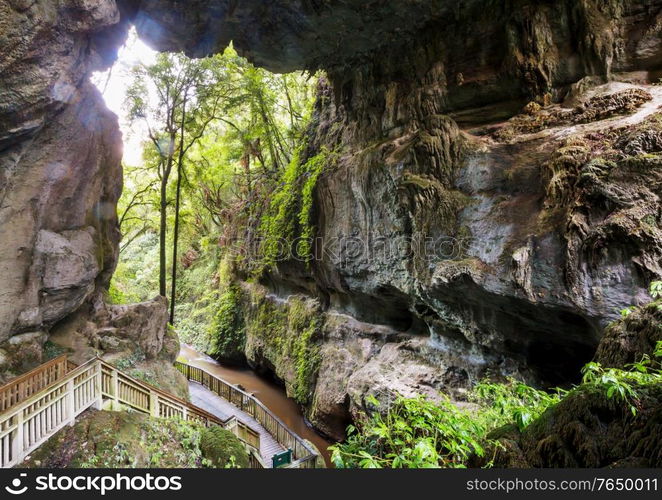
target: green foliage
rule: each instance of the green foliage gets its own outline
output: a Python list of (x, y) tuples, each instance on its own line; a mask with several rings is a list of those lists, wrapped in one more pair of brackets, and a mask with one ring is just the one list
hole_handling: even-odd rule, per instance
[[(120, 261), (109, 291), (109, 300), (117, 304), (150, 299), (159, 290), (159, 259), (160, 185), (167, 162), (180, 147), (182, 119), (186, 131), (180, 221), (175, 322), (180, 339), (200, 350), (221, 358), (238, 360), (244, 345), (244, 331), (240, 305), (242, 292), (233, 282), (234, 270), (224, 262), (252, 256), (250, 239), (262, 225), (264, 211), (270, 208), (272, 196), (282, 199), (291, 194), (295, 204), (284, 203), (283, 218), (271, 210), (267, 210), (275, 220), (273, 234), (284, 230), (280, 224), (288, 220), (293, 223), (292, 236), (300, 224), (311, 235), (312, 192), (324, 165), (323, 154), (300, 165), (295, 150), (300, 146), (311, 115), (316, 81), (300, 73), (277, 75), (255, 67), (230, 48), (223, 54), (207, 59), (191, 61), (180, 54), (160, 54), (153, 64), (132, 69), (132, 84), (127, 93), (126, 110), (128, 121), (149, 124), (150, 137), (145, 139), (142, 165), (125, 167), (125, 189), (119, 204), (123, 237)], [(166, 189), (167, 215), (166, 247), (171, 248), (175, 189), (169, 184)], [(309, 378), (309, 363), (300, 362), (300, 381)], [(185, 116), (183, 103), (185, 96), (194, 95), (190, 100)], [(158, 88), (158, 102), (149, 96)], [(193, 95), (189, 92), (187, 81), (193, 82)], [(293, 187), (291, 192), (281, 186)]]
[(481, 420), (485, 422), (485, 426), (494, 428), (515, 422), (521, 431), (538, 417), (549, 407), (559, 402), (565, 393), (561, 390), (551, 393), (539, 390), (510, 378), (507, 383), (494, 383), (484, 379), (474, 387), (471, 396), (471, 400), (479, 404), (481, 409), (478, 415)]
[(640, 395), (639, 388), (652, 384), (662, 384), (662, 372), (659, 359), (662, 355), (662, 342), (657, 342), (653, 355), (656, 359), (646, 355), (640, 361), (627, 366), (627, 369), (607, 368), (596, 362), (590, 362), (583, 367), (582, 371), (583, 377), (581, 385), (572, 390), (579, 391), (589, 388), (596, 388), (602, 391), (608, 399), (616, 399), (625, 403), (633, 415), (637, 414)]
[(43, 350), (44, 362), (55, 358), (65, 353), (69, 352), (69, 350), (49, 340), (47, 340), (43, 346)]
[(651, 283), (650, 288), (650, 294), (653, 299), (658, 299), (662, 298), (662, 281), (655, 281)]
[(280, 186), (274, 193), (259, 226), (260, 246), (260, 263), (257, 268), (258, 275), (274, 266), (278, 260), (293, 257), (310, 261), (312, 249), (312, 239), (314, 235), (314, 228), (311, 224), (311, 218), (314, 189), (321, 174), (326, 166), (335, 158), (328, 150), (324, 149), (320, 153), (301, 163), (301, 151), (297, 150), (284, 172)]
[(315, 301), (305, 300), (295, 295), (286, 302), (275, 302), (266, 297), (265, 291), (257, 285), (248, 287), (245, 299), (245, 312), (246, 352), (249, 357), (259, 354), (267, 357), (274, 366), (276, 376), (287, 382), (288, 395), (301, 404), (309, 403), (313, 393), (321, 359), (318, 338), (322, 328), (323, 318)]
[(210, 326), (211, 345), (208, 353), (215, 358), (224, 360), (239, 361), (243, 360), (243, 351), (245, 343), (245, 334), (242, 314), (240, 305), (241, 295), (241, 289), (235, 284), (229, 284), (221, 294), (218, 301), (215, 305), (216, 311)]
[(303, 300), (295, 298), (290, 301), (288, 316), (288, 327), (290, 342), (287, 348), (287, 353), (295, 359), (296, 379), (294, 389), (294, 399), (303, 404), (307, 403), (312, 395), (315, 380), (321, 360), (318, 345), (313, 342), (314, 337), (321, 327), (321, 320), (319, 315), (312, 313)]
[(154, 418), (135, 412), (92, 411), (85, 414), (71, 427), (65, 427), (32, 454), (27, 463), (27, 467), (122, 468), (183, 468), (224, 467), (228, 461), (224, 457), (235, 456), (235, 464), (239, 467), (247, 466), (246, 454), (240, 441), (228, 431), (222, 430), (219, 439), (214, 439), (215, 433), (196, 423), (177, 419)]
[(158, 294), (158, 235), (153, 232), (140, 234), (120, 256), (120, 260), (112, 279), (109, 294), (110, 302), (119, 304), (146, 301)]
[[(478, 409), (470, 412), (456, 407), (446, 396), (439, 402), (432, 402), (421, 397), (413, 398), (398, 397), (395, 402), (385, 413), (376, 411), (356, 425), (348, 427), (348, 438), (346, 442), (333, 447), (333, 460), (337, 467), (401, 467), (408, 468), (431, 467), (463, 467), (471, 454), (483, 456), (485, 444), (492, 442), (485, 436), (491, 431), (504, 425), (516, 424), (521, 431), (551, 406), (558, 403), (564, 394), (560, 391), (550, 394), (511, 379), (504, 383), (495, 383), (485, 380), (477, 384), (470, 395), (470, 400), (478, 405)], [(374, 397), (369, 397), (368, 402), (378, 410), (380, 405)]]
[(619, 313), (621, 317), (621, 318), (625, 318), (629, 316), (636, 308), (634, 307), (627, 307), (620, 310)]
[(312, 259), (312, 242), (315, 235), (315, 230), (311, 220), (313, 211), (314, 193), (317, 182), (320, 176), (329, 163), (335, 162), (335, 155), (329, 154), (327, 150), (323, 148), (322, 152), (308, 160), (306, 164), (306, 175), (301, 192), (301, 205), (298, 216), (298, 221), (301, 233), (300, 236), (300, 243), (295, 250), (298, 256), (307, 260)]
[[(348, 437), (345, 443), (332, 446), (332, 460), (337, 468), (359, 467), (364, 468), (416, 468), (463, 467), (466, 460), (473, 453), (483, 456), (484, 451), (481, 439), (487, 431), (480, 421), (467, 412), (459, 409), (447, 399), (434, 403), (421, 397), (411, 398), (398, 397), (385, 414), (374, 412), (358, 429), (352, 426), (348, 427)], [(373, 397), (370, 404), (379, 406)]]
[[(462, 467), (471, 454), (483, 456), (485, 444), (499, 445), (487, 438), (489, 432), (501, 426), (516, 425), (521, 431), (570, 394), (599, 391), (608, 399), (613, 399), (625, 405), (633, 416), (637, 415), (641, 393), (649, 386), (662, 384), (661, 360), (662, 356), (662, 341), (658, 341), (652, 357), (647, 356), (623, 369), (606, 368), (595, 362), (588, 363), (583, 369), (582, 383), (568, 391), (556, 390), (550, 394), (514, 380), (501, 383), (483, 381), (476, 385), (469, 398), (479, 406), (471, 413), (458, 408), (445, 398), (438, 403), (431, 402), (420, 397), (408, 399), (400, 396), (386, 412), (375, 411), (354, 426), (349, 426), (347, 442), (331, 447), (336, 467)], [(379, 411), (379, 403), (373, 396), (368, 402)]]
[(211, 426), (202, 431), (200, 448), (203, 456), (210, 462), (211, 466), (218, 468), (247, 468), (249, 465), (249, 459), (247, 451), (241, 442), (229, 431), (217, 426)]

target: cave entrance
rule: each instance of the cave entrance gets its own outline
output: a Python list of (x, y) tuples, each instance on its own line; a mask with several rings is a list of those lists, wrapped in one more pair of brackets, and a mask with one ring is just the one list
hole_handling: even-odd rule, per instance
[[(121, 239), (119, 260), (108, 294), (114, 303), (142, 302), (160, 294), (170, 300), (170, 318), (183, 340), (208, 350), (215, 330), (224, 330), (230, 338), (237, 326), (232, 319), (236, 298), (230, 291), (236, 263), (246, 257), (257, 266), (273, 264), (280, 238), (288, 240), (292, 222), (305, 226), (306, 208), (303, 191), (312, 189), (311, 179), (319, 175), (318, 166), (307, 167), (297, 158), (311, 117), (318, 76), (302, 73), (276, 74), (252, 65), (229, 46), (223, 53), (196, 60), (179, 53), (159, 53), (149, 48), (132, 29), (112, 69), (93, 75), (92, 80), (102, 94), (108, 107), (117, 115), (124, 138), (123, 173), (124, 189), (117, 208)], [(260, 239), (251, 240), (251, 236), (258, 233), (270, 239), (266, 252)], [(219, 324), (218, 307), (227, 311), (226, 323)]]

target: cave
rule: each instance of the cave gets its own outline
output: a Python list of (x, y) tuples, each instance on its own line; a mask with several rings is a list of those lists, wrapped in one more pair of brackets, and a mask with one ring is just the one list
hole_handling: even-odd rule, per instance
[[(268, 190), (249, 178), (245, 203), (223, 207), (224, 229), (183, 247), (173, 260), (192, 276), (209, 254), (216, 258), (198, 281), (210, 285), (177, 314), (207, 314), (205, 331), (223, 332), (222, 342), (208, 342), (207, 351), (222, 361), (237, 360), (280, 381), (314, 427), (334, 440), (346, 439), (345, 427), (371, 409), (369, 398), (376, 395), (391, 403), (398, 393), (436, 398), (445, 393), (462, 407), (472, 386), (489, 377), (521, 380), (540, 390), (581, 384), (581, 368), (594, 359), (610, 367), (603, 343), (623, 344), (631, 359), (651, 354), (652, 339), (632, 341), (631, 329), (646, 337), (647, 304), (660, 298), (652, 284), (662, 279), (662, 242), (659, 115), (662, 69), (661, 0), (456, 1), (216, 0), (61, 0), (50, 2), (0, 1), (0, 187), (0, 373), (4, 382), (45, 360), (45, 352), (75, 328), (81, 334), (65, 346), (78, 358), (108, 354), (120, 339), (141, 346), (146, 366), (173, 365), (178, 341), (165, 328), (168, 314), (163, 283), (158, 298), (135, 305), (111, 303), (109, 289), (120, 258), (121, 236), (118, 208), (123, 191), (123, 140), (117, 115), (108, 110), (90, 75), (110, 70), (131, 29), (154, 51), (204, 60), (232, 48), (248, 67), (281, 75), (304, 71), (315, 83), (310, 113), (292, 157), (275, 169)], [(286, 237), (315, 236), (308, 258), (269, 259), (260, 254), (264, 247), (242, 235), (233, 261), (222, 256), (235, 229), (251, 234), (264, 230), (257, 219), (270, 221)], [(388, 251), (357, 255), (346, 252), (348, 240), (386, 246)], [(293, 197), (285, 223), (268, 210), (277, 195)], [(222, 160), (242, 165), (263, 161), (251, 151)], [(453, 255), (426, 254), (439, 241), (452, 241)], [(606, 454), (591, 466), (608, 465), (619, 458)], [(264, 137), (252, 137), (244, 143), (258, 150)], [(130, 324), (148, 332), (142, 338)]]

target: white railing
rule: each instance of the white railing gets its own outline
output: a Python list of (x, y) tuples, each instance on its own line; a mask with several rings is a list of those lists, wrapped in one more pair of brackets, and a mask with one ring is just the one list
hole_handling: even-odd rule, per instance
[[(90, 408), (118, 410), (131, 409), (159, 418), (178, 418), (199, 423), (205, 426), (219, 425), (233, 432), (245, 445), (251, 457), (251, 465), (258, 467), (265, 466), (259, 457), (260, 439), (259, 433), (233, 417), (224, 421), (192, 404), (127, 375), (99, 358), (95, 358), (77, 367), (70, 362), (63, 364), (59, 357), (57, 363), (48, 362), (14, 381), (0, 387), (0, 394), (12, 394), (11, 399), (5, 397), (6, 405), (14, 402), (0, 413), (0, 467), (5, 468), (21, 463), (28, 455), (66, 425), (72, 425), (80, 414)], [(44, 373), (49, 373), (50, 384), (35, 392), (38, 385), (28, 382), (29, 390), (24, 389), (24, 381), (44, 380)], [(54, 373), (53, 366), (58, 366)]]
[(286, 468), (315, 468), (320, 458), (318, 452), (303, 439), (291, 430), (258, 399), (226, 381), (210, 373), (203, 369), (180, 362), (175, 362), (175, 366), (189, 380), (197, 382), (203, 385), (207, 388), (257, 420), (262, 426), (283, 448), (292, 450), (294, 461), (282, 467)]
[(77, 416), (90, 407), (101, 408), (102, 400), (100, 381), (100, 364), (94, 359), (68, 373), (62, 378), (41, 391), (7, 409), (0, 417), (0, 466), (4, 468), (13, 466), (23, 461), (26, 456), (67, 424), (73, 424)]

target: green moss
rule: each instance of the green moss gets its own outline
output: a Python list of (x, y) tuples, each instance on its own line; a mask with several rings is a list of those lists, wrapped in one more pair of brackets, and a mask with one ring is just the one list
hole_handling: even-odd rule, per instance
[(306, 164), (307, 176), (304, 182), (301, 194), (301, 206), (298, 217), (299, 226), (301, 230), (300, 238), (301, 242), (296, 249), (298, 255), (303, 257), (307, 260), (312, 259), (312, 241), (314, 237), (315, 229), (312, 223), (314, 192), (318, 180), (329, 160), (325, 149), (323, 152), (310, 159)]
[(320, 353), (317, 338), (321, 331), (323, 323), (323, 317), (316, 302), (298, 297), (293, 297), (284, 303), (272, 301), (267, 297), (264, 289), (256, 285), (252, 285), (247, 288), (246, 297), (246, 333), (247, 337), (246, 354), (248, 358), (259, 362), (266, 359), (278, 377), (286, 383), (288, 395), (301, 404), (305, 404), (311, 401), (320, 364)]
[(235, 435), (228, 431), (217, 426), (213, 426), (202, 431), (200, 446), (203, 457), (208, 460), (213, 467), (220, 468), (234, 467), (241, 468), (247, 468), (249, 465), (249, 457), (245, 448)]
[[(326, 167), (335, 160), (336, 155), (323, 148), (320, 153), (303, 162), (301, 160), (301, 150), (296, 151), (283, 175), (280, 187), (276, 189), (258, 228), (260, 243), (258, 261), (254, 274), (258, 276), (275, 265), (278, 260), (294, 256), (307, 260), (311, 259), (312, 241), (315, 230), (312, 224), (313, 195), (318, 179)], [(295, 249), (291, 247), (297, 239), (300, 239)]]
[[(177, 468), (224, 467), (229, 457), (234, 456), (236, 465), (245, 468), (248, 464), (247, 454), (240, 441), (229, 432), (222, 429), (211, 431), (198, 424), (175, 419), (159, 419), (132, 412), (89, 411), (71, 427), (67, 427), (56, 434), (31, 455), (30, 460), (23, 465), (28, 467), (117, 468)], [(220, 438), (212, 439), (217, 433)]]
[(290, 343), (288, 347), (288, 352), (294, 359), (294, 364), (296, 368), (296, 375), (294, 387), (294, 399), (298, 402), (304, 404), (310, 401), (314, 388), (314, 384), (321, 359), (319, 348), (313, 341), (316, 334), (321, 330), (321, 320), (319, 314), (308, 307), (302, 299), (295, 298), (290, 301), (288, 315), (288, 330), (290, 334)]
[(70, 352), (70, 350), (57, 344), (49, 340), (45, 342), (43, 349), (44, 349), (44, 362), (55, 358), (63, 354)]
[(241, 289), (235, 284), (230, 284), (220, 296), (216, 306), (217, 308), (210, 326), (210, 330), (211, 344), (209, 354), (218, 359), (235, 362), (240, 362), (244, 360), (245, 333), (243, 316), (240, 308)]
[(130, 354), (111, 362), (118, 370), (126, 371), (134, 367), (138, 363), (145, 361), (146, 358), (144, 353), (140, 349), (136, 349), (135, 351)]

